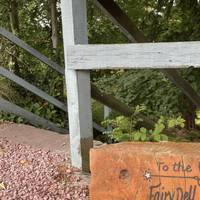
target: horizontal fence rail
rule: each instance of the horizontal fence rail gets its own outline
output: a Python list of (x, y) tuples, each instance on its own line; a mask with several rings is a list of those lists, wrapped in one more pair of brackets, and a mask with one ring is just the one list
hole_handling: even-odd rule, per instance
[(109, 3), (108, 0), (92, 0), (97, 7), (109, 18), (112, 23), (119, 27), (119, 30), (126, 36), (128, 40), (134, 43), (137, 42), (141, 41), (144, 42), (143, 39), (144, 37), (138, 29), (132, 22), (130, 19), (122, 10), (117, 4), (114, 0), (113, 1), (109, 0)]
[(0, 111), (1, 111), (14, 114), (21, 117), (25, 119), (31, 124), (35, 126), (37, 126), (45, 128), (49, 130), (55, 131), (61, 133), (67, 133), (67, 129), (63, 128), (60, 128), (53, 123), (39, 116), (16, 105), (0, 97)]
[(50, 103), (51, 103), (62, 110), (66, 112), (67, 112), (67, 106), (62, 102), (49, 95), (35, 86), (33, 85), (21, 78), (9, 71), (2, 67), (0, 67), (0, 75), (1, 75), (16, 83), (29, 91), (35, 94), (43, 99), (44, 99)]
[[(13, 34), (0, 27), (0, 35), (1, 35), (9, 40), (22, 48), (29, 53), (37, 58), (44, 63), (48, 65), (62, 75), (64, 75), (64, 68), (63, 68), (59, 65), (40, 53), (35, 49), (31, 47), (23, 41), (18, 38)], [(113, 96), (105, 94), (99, 91), (97, 87), (95, 87), (92, 83), (91, 87), (92, 97), (96, 100), (108, 106), (114, 110), (115, 110), (127, 116), (127, 113), (132, 113), (132, 109), (118, 100), (113, 97)], [(179, 81), (179, 89), (181, 85), (181, 89), (187, 92), (186, 96), (187, 95), (189, 91), (189, 96), (193, 103), (199, 107), (200, 103), (199, 104), (200, 101), (198, 97), (198, 95), (193, 95), (191, 88), (192, 87), (186, 88), (183, 86), (188, 86), (188, 84), (182, 84), (182, 81)], [(104, 131), (105, 129), (94, 122), (93, 127), (99, 131)], [(147, 127), (152, 127), (154, 123), (154, 122), (149, 123), (146, 116), (142, 116), (142, 118), (145, 118), (144, 121), (147, 122)], [(173, 83), (174, 81), (177, 86), (177, 81), (176, 77), (173, 77)], [(113, 102), (113, 101), (118, 103), (116, 105), (109, 102)], [(172, 76), (168, 77), (171, 78), (171, 77)], [(119, 104), (120, 106), (117, 105)]]
[(84, 70), (107, 69), (148, 69), (171, 68), (186, 68), (191, 66), (196, 67), (200, 67), (200, 42), (171, 42), (167, 43), (146, 43), (128, 44), (106, 45), (77, 45), (68, 47), (68, 52), (67, 56), (69, 69)]
[[(93, 1), (97, 6), (110, 20), (113, 24), (117, 25), (119, 29), (129, 41), (133, 43), (137, 42), (141, 43), (150, 42), (150, 40), (144, 36), (144, 33), (140, 30), (138, 28), (132, 20), (120, 7), (114, 0), (109, 0), (109, 4), (107, 0), (93, 0)], [(178, 72), (178, 70), (174, 69), (160, 69), (160, 71), (166, 75), (185, 95), (195, 106), (200, 107), (200, 97), (197, 92), (193, 89), (189, 82), (186, 81)]]
[(56, 71), (63, 75), (64, 75), (64, 68), (63, 68), (56, 63), (51, 60), (39, 52), (35, 49), (30, 46), (22, 40), (17, 37), (16, 36), (5, 29), (1, 27), (0, 28), (0, 35), (1, 35), (6, 38), (10, 41), (12, 42), (23, 49), (28, 52), (32, 55), (37, 58), (41, 61), (49, 66)]
[(170, 80), (176, 85), (178, 85), (179, 89), (181, 89), (184, 93), (197, 108), (200, 108), (200, 97), (198, 93), (199, 92), (195, 92), (191, 85), (184, 79), (180, 76), (177, 70), (173, 70), (173, 72), (169, 69), (165, 69), (163, 70), (166, 75), (169, 79)]
[[(17, 37), (16, 36), (5, 29), (1, 27), (0, 28), (0, 35), (1, 35), (7, 39), (23, 49), (41, 61), (46, 64), (57, 72), (62, 75), (65, 75), (64, 68), (59, 65), (48, 58), (39, 52), (35, 49), (30, 46), (22, 40)], [(0, 74), (11, 80), (15, 82), (21, 86), (37, 95), (53, 104), (57, 107), (67, 112), (67, 105), (63, 105), (65, 104), (52, 97), (36, 87), (25, 81), (19, 77), (6, 70), (1, 68), (0, 70)], [(99, 125), (97, 123), (93, 122), (93, 128), (100, 132), (106, 131), (105, 130), (105, 129)]]

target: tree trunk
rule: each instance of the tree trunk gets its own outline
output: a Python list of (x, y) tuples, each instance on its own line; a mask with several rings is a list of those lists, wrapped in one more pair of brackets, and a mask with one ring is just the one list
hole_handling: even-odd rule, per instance
[[(10, 13), (9, 11), (10, 22), (11, 30), (13, 34), (18, 35), (19, 33), (19, 25), (18, 8), (18, 4), (16, 0), (10, 0), (9, 3), (9, 9)], [(17, 47), (15, 46), (13, 46), (12, 51), (13, 56), (11, 58), (11, 62), (10, 60), (11, 65), (13, 68), (15, 74), (20, 75), (20, 70), (19, 65), (17, 59), (19, 56), (19, 51)]]
[[(51, 37), (53, 50), (54, 58), (53, 58), (56, 62), (60, 64), (61, 60), (60, 54), (59, 41), (59, 36), (60, 38), (59, 31), (59, 26), (58, 13), (57, 6), (58, 0), (49, 0), (50, 11), (51, 21)], [(62, 85), (62, 87), (59, 86), (59, 89), (58, 89), (62, 95), (63, 99), (67, 99), (66, 89), (65, 84), (65, 80), (63, 80), (63, 83), (58, 85)], [(52, 90), (56, 89), (55, 88), (51, 88), (55, 86), (53, 86), (49, 89)]]
[(183, 100), (185, 107), (184, 117), (185, 121), (185, 127), (187, 130), (196, 129), (195, 119), (196, 117), (196, 106), (184, 96), (183, 95)]
[(60, 61), (59, 56), (59, 51), (58, 46), (59, 38), (58, 21), (58, 17), (57, 4), (57, 0), (50, 0), (51, 17), (51, 23), (52, 37), (51, 35), (52, 44), (54, 51), (54, 53), (56, 57), (56, 61), (58, 62)]

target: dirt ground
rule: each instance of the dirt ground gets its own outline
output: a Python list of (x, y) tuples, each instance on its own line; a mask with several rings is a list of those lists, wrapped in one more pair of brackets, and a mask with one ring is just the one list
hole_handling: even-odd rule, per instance
[[(54, 165), (56, 169), (60, 169), (60, 165), (57, 166), (56, 159), (61, 160), (65, 160), (64, 175), (68, 177), (70, 181), (69, 180), (68, 186), (64, 187), (60, 183), (56, 183), (53, 179), (49, 180), (51, 183), (52, 187), (55, 186), (55, 191), (59, 191), (60, 198), (54, 197), (48, 199), (79, 199), (83, 200), (88, 199), (87, 192), (87, 188), (89, 184), (90, 180), (90, 175), (82, 173), (81, 172), (70, 167), (70, 150), (69, 135), (64, 135), (60, 134), (50, 131), (36, 128), (32, 126), (12, 123), (0, 123), (0, 137), (1, 145), (3, 149), (5, 155), (1, 154), (0, 158), (2, 163), (0, 165), (1, 172), (0, 179), (5, 179), (8, 182), (14, 182), (8, 184), (8, 190), (1, 191), (0, 187), (0, 196), (3, 195), (0, 199), (13, 199), (13, 195), (21, 195), (26, 193), (22, 187), (17, 183), (16, 178), (20, 178), (19, 183), (23, 177), (27, 176), (27, 181), (30, 181), (29, 173), (34, 177), (37, 170), (37, 165), (34, 165), (34, 162), (42, 163), (46, 159), (45, 163), (40, 173), (44, 174), (46, 173), (45, 168), (48, 168), (51, 162), (50, 160), (55, 158)], [(34, 171), (27, 172), (27, 174), (19, 176), (13, 179), (13, 176), (16, 176), (16, 173), (20, 174), (21, 172), (17, 162), (19, 162), (16, 160), (25, 156), (23, 155), (27, 155), (27, 160), (32, 159), (30, 167), (33, 167)], [(31, 192), (28, 198), (32, 195), (39, 195), (35, 189), (34, 184)], [(45, 196), (45, 192), (50, 195), (50, 189), (45, 190), (38, 186), (39, 190), (43, 190)], [(41, 158), (37, 157), (39, 151), (43, 152)], [(45, 175), (41, 175), (38, 180), (42, 179), (46, 179)], [(95, 146), (100, 144), (99, 142), (95, 142)], [(33, 199), (44, 199), (39, 197)], [(61, 187), (60, 189), (56, 189), (56, 187)], [(0, 180), (1, 185), (3, 182)], [(52, 195), (56, 195), (53, 192)], [(11, 167), (13, 170), (10, 171)], [(12, 174), (11, 178), (9, 176)], [(16, 187), (13, 189), (14, 185)], [(63, 194), (65, 198), (62, 197)], [(5, 162), (6, 164), (2, 164)]]
[(29, 125), (18, 124), (12, 123), (1, 123), (0, 126), (0, 137), (4, 137), (8, 139), (8, 140), (18, 144), (18, 143), (31, 146), (31, 147), (36, 148), (41, 148), (45, 150), (49, 150), (56, 153), (60, 153), (69, 155), (70, 153), (69, 135), (64, 135), (60, 134), (47, 130), (40, 129)]

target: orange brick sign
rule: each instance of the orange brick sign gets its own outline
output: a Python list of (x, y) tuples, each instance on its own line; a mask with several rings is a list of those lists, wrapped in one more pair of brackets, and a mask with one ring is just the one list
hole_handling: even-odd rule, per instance
[(200, 144), (188, 143), (170, 143), (123, 143), (104, 146), (91, 150), (91, 174), (92, 176), (90, 188), (90, 196), (91, 200), (200, 200)]

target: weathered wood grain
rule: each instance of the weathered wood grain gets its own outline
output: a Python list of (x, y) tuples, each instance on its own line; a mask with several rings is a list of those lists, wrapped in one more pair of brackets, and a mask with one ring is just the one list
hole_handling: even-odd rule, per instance
[(83, 44), (88, 44), (87, 31), (87, 21), (86, 4), (86, 0), (62, 0), (61, 2), (62, 16), (63, 30), (64, 48), (65, 52), (66, 78), (67, 91), (68, 101), (68, 109), (70, 136), (71, 155), (72, 165), (81, 169), (85, 171), (89, 171), (89, 151), (93, 144), (92, 116), (91, 109), (91, 99), (90, 76), (90, 71), (82, 71), (70, 70), (68, 67), (68, 45)]
[(25, 119), (31, 124), (35, 126), (42, 127), (46, 129), (54, 131), (60, 133), (67, 133), (68, 131), (66, 127), (66, 129), (62, 128), (60, 128), (53, 123), (47, 120), (32, 113), (10, 102), (2, 98), (0, 98), (0, 111), (2, 111), (8, 113), (12, 113)]
[(106, 145), (91, 150), (91, 174), (90, 197), (93, 200), (142, 200), (198, 200), (200, 196), (200, 144), (196, 143), (172, 143), (168, 142), (156, 143), (141, 143), (131, 142), (129, 143), (123, 143), (111, 145)]
[(67, 57), (69, 69), (83, 70), (108, 69), (143, 69), (176, 68), (186, 68), (191, 66), (196, 67), (200, 67), (200, 42), (169, 42), (167, 43), (148, 43), (128, 44), (106, 45), (80, 45), (72, 46), (68, 47), (68, 53)]

